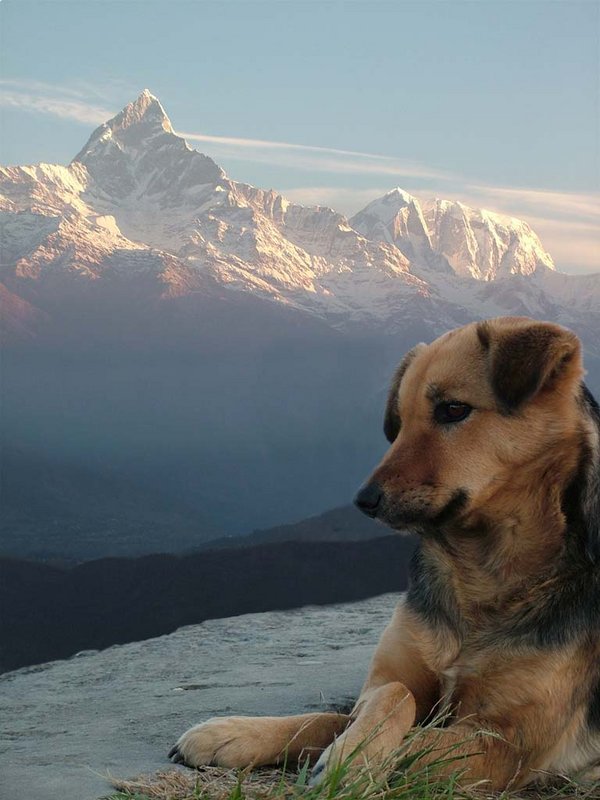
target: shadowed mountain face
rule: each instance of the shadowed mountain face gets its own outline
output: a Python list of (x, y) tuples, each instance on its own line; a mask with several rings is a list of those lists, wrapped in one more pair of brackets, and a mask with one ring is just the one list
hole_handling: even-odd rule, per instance
[(422, 204), (402, 190), (393, 190), (349, 220), (330, 209), (297, 206), (276, 193), (232, 181), (213, 160), (191, 149), (174, 130), (157, 98), (146, 92), (96, 131), (68, 167), (44, 164), (0, 170), (3, 330), (6, 343), (3, 370), (4, 502), (7, 508), (1, 553), (82, 558), (187, 549), (206, 540), (296, 520), (348, 502), (384, 449), (381, 419), (388, 379), (406, 349), (472, 319), (510, 313), (558, 321), (573, 328), (584, 340), (591, 389), (599, 393), (600, 275), (568, 276), (555, 273), (550, 256), (527, 223), (439, 199)]

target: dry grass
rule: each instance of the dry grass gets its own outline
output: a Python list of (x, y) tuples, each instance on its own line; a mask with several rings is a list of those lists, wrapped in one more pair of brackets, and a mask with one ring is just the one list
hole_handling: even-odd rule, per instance
[(117, 794), (111, 795), (110, 800), (298, 800), (330, 800), (335, 797), (344, 800), (567, 800), (600, 800), (600, 784), (583, 786), (564, 780), (552, 786), (491, 795), (483, 790), (461, 790), (454, 779), (441, 782), (435, 780), (407, 779), (397, 775), (395, 779), (381, 783), (365, 778), (342, 783), (333, 782), (322, 787), (310, 789), (306, 785), (306, 772), (285, 772), (280, 769), (228, 770), (216, 767), (206, 767), (199, 770), (174, 769), (131, 779), (113, 781)]
[[(379, 774), (387, 776), (377, 778), (367, 768), (349, 769), (350, 763), (366, 742), (360, 746), (317, 787), (308, 787), (310, 772), (308, 760), (295, 771), (277, 768), (233, 770), (206, 766), (196, 770), (177, 768), (128, 780), (113, 780), (116, 791), (108, 800), (331, 800), (335, 798), (342, 800), (564, 800), (570, 798), (581, 800), (600, 800), (600, 784), (578, 784), (559, 776), (544, 776), (548, 785), (516, 792), (508, 791), (491, 794), (483, 784), (469, 789), (462, 788), (460, 779), (465, 769), (465, 760), (454, 752), (462, 743), (440, 750), (440, 757), (434, 762), (424, 766), (420, 759), (426, 754), (431, 755), (431, 747), (410, 752), (411, 747), (428, 728), (437, 728), (447, 717), (447, 713), (439, 715), (424, 728), (414, 728), (395, 753), (391, 754)], [(446, 774), (450, 763), (456, 770), (450, 777)], [(475, 735), (496, 736), (490, 732), (481, 731)]]
[(244, 789), (238, 796), (251, 800), (258, 800), (290, 797), (297, 775), (282, 773), (281, 769), (263, 769), (250, 772), (235, 770), (227, 770), (216, 767), (205, 767), (199, 770), (174, 769), (149, 775), (141, 775), (134, 779), (113, 781), (116, 789), (121, 793), (117, 798), (135, 798), (153, 800), (196, 800), (200, 798), (207, 800), (229, 800), (240, 786)]

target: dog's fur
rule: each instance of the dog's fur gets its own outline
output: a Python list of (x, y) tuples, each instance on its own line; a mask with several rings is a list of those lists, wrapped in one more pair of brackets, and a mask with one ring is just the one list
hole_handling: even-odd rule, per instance
[[(464, 770), (463, 782), (487, 781), (492, 790), (528, 784), (548, 773), (600, 777), (600, 409), (584, 384), (580, 342), (573, 333), (557, 325), (520, 318), (499, 318), (453, 330), (429, 345), (418, 345), (403, 361), (393, 379), (383, 426), (391, 447), (367, 484), (371, 504), (364, 510), (396, 529), (411, 527), (421, 535), (412, 564), (410, 588), (380, 640), (360, 697), (351, 715), (316, 714), (279, 718), (227, 718), (211, 720), (184, 733), (171, 756), (192, 766), (209, 763), (232, 767), (266, 764), (322, 752), (313, 774), (316, 781), (367, 738), (356, 760), (377, 767), (397, 748), (411, 727), (425, 721), (442, 706), (453, 710), (447, 727), (426, 727), (414, 746), (430, 750), (419, 762), (438, 760), (446, 748), (465, 759), (440, 768), (447, 771)], [(473, 408), (463, 421), (440, 421), (436, 415), (451, 402)]]

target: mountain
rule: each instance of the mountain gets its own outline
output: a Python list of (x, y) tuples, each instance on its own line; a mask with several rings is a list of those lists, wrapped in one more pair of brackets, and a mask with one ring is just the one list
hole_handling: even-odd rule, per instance
[(200, 549), (229, 548), (244, 547), (291, 541), (298, 542), (350, 542), (377, 539), (394, 534), (392, 530), (363, 515), (353, 506), (334, 509), (298, 522), (263, 530), (256, 530), (243, 536), (235, 537), (215, 538), (202, 545)]
[(223, 171), (209, 158), (191, 149), (174, 131), (158, 100), (145, 90), (137, 100), (97, 130), (68, 167), (44, 165), (3, 169), (0, 186), (3, 197), (7, 285), (29, 298), (64, 296), (65, 283), (87, 291), (92, 284), (137, 280), (141, 298), (167, 299), (201, 293), (209, 297), (217, 287), (237, 290), (334, 320), (340, 315), (367, 319), (374, 313), (364, 300), (377, 305), (394, 281), (409, 295), (427, 291), (423, 283), (409, 272), (408, 262), (396, 248), (368, 241), (350, 227), (345, 218), (329, 209), (309, 209), (289, 203), (280, 195), (229, 180)]
[[(129, 315), (148, 303), (159, 316), (177, 299), (241, 302), (240, 294), (313, 316), (336, 329), (370, 328), (392, 330), (405, 327), (407, 318), (431, 317), (440, 331), (473, 316), (510, 312), (511, 300), (503, 289), (482, 294), (478, 282), (549, 273), (554, 269), (552, 260), (526, 222), (438, 198), (423, 204), (399, 188), (370, 204), (350, 220), (325, 207), (308, 208), (291, 203), (277, 193), (232, 181), (212, 159), (192, 149), (176, 132), (157, 98), (145, 90), (136, 101), (96, 130), (69, 166), (40, 165), (2, 169), (0, 179), (4, 240), (3, 279), (9, 293), (51, 317), (68, 313), (65, 302), (80, 304), (93, 295), (95, 302), (113, 304), (126, 293)], [(534, 313), (550, 313), (558, 298), (539, 297), (543, 284), (520, 283), (521, 304)], [(22, 309), (11, 332), (18, 337), (21, 315), (35, 315)], [(577, 298), (587, 293), (577, 288), (584, 282), (572, 282)], [(578, 321), (574, 307), (569, 305), (568, 320)]]
[[(559, 321), (583, 337), (590, 388), (600, 390), (600, 275), (559, 275), (536, 235), (526, 223), (443, 199), (423, 202), (396, 188), (349, 219), (329, 208), (299, 206), (276, 193), (232, 180), (211, 158), (196, 151), (177, 135), (158, 99), (147, 91), (99, 128), (68, 166), (41, 164), (0, 169), (2, 335), (6, 343), (3, 359), (3, 426), (6, 443), (41, 467), (6, 484), (11, 515), (2, 552), (11, 552), (12, 543), (44, 535), (45, 520), (58, 520), (76, 552), (88, 534), (110, 554), (119, 530), (130, 531), (139, 553), (184, 529), (198, 542), (283, 525), (349, 504), (355, 490), (382, 455), (381, 418), (389, 376), (407, 348), (470, 320), (509, 313)], [(128, 488), (131, 499), (114, 494), (121, 527), (108, 527), (114, 481)], [(98, 504), (85, 501), (98, 485)], [(187, 533), (178, 546), (193, 547)], [(129, 552), (121, 540), (117, 552)]]
[(417, 265), (444, 267), (446, 273), (453, 272), (458, 276), (488, 281), (513, 275), (530, 275), (545, 268), (555, 270), (552, 258), (543, 248), (539, 239), (526, 222), (482, 209), (472, 209), (459, 202), (436, 199), (430, 200), (421, 205), (418, 200), (401, 189), (397, 188), (372, 202), (350, 219), (350, 224), (365, 237), (377, 241), (387, 242), (398, 247), (409, 260)]

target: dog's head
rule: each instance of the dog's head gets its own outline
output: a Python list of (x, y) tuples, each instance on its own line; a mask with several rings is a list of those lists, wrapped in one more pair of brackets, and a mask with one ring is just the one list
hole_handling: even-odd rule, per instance
[(506, 317), (471, 324), (448, 333), (428, 345), (420, 344), (405, 357), (394, 377), (386, 409), (384, 429), (391, 446), (379, 466), (357, 495), (356, 503), (362, 511), (396, 528), (470, 524), (475, 520), (509, 513), (510, 497), (542, 481), (570, 481), (577, 472), (585, 433), (582, 406), (582, 356), (578, 337), (558, 325), (521, 318)]

